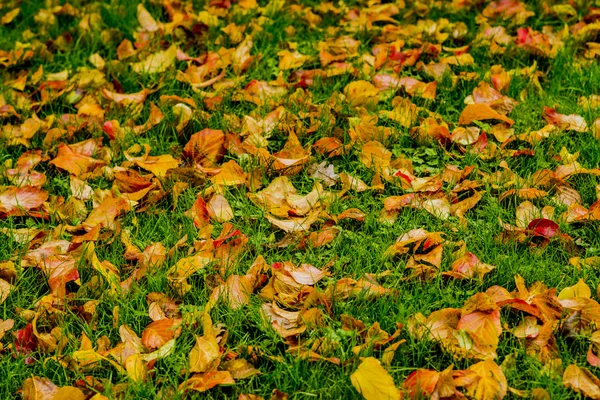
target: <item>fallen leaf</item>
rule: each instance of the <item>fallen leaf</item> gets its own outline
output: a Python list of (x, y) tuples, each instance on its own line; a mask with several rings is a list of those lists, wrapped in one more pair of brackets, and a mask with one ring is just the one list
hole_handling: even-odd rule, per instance
[(142, 334), (141, 341), (143, 345), (149, 349), (157, 349), (161, 347), (174, 337), (178, 325), (176, 321), (166, 318), (152, 323), (146, 327)]
[(510, 125), (514, 124), (513, 120), (499, 113), (486, 104), (468, 104), (462, 112), (459, 119), (459, 125), (468, 125), (475, 121), (491, 120), (492, 119), (500, 120)]
[(378, 360), (372, 357), (366, 357), (361, 363), (358, 368), (350, 377), (352, 384), (359, 393), (367, 400), (392, 399), (401, 399), (401, 393), (394, 384), (393, 380), (386, 370), (383, 368)]
[(201, 374), (196, 374), (180, 385), (180, 390), (194, 390), (200, 392), (204, 392), (218, 385), (232, 385), (236, 383), (229, 371), (214, 371)]
[(593, 399), (600, 399), (600, 380), (586, 368), (579, 367), (576, 365), (572, 364), (565, 369), (562, 380), (563, 384), (574, 391), (582, 394), (586, 397)]
[(189, 363), (190, 367), (190, 372), (206, 372), (215, 370), (219, 363), (221, 355), (219, 346), (214, 336), (209, 333), (202, 336), (197, 336), (195, 345), (190, 352), (190, 359)]

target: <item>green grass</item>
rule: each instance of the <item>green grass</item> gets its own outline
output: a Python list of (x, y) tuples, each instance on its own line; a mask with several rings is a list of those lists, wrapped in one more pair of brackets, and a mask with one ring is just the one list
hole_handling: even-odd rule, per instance
[[(1, 341), (5, 349), (0, 355), (0, 399), (17, 398), (24, 380), (32, 376), (47, 377), (59, 386), (72, 385), (90, 375), (100, 380), (109, 399), (120, 390), (124, 398), (235, 398), (245, 392), (268, 398), (275, 388), (293, 398), (357, 398), (349, 377), (361, 361), (350, 350), (361, 341), (341, 328), (340, 315), (348, 314), (370, 326), (376, 321), (390, 334), (412, 315), (452, 307), (460, 308), (469, 297), (496, 284), (514, 291), (514, 275), (521, 274), (528, 285), (538, 280), (560, 290), (584, 278), (594, 293), (600, 277), (596, 269), (575, 269), (568, 264), (571, 257), (600, 256), (600, 238), (597, 221), (582, 225), (561, 224), (561, 231), (574, 237), (576, 246), (566, 247), (555, 242), (536, 252), (524, 244), (499, 242), (499, 218), (513, 224), (519, 198), (498, 199), (499, 192), (487, 183), (481, 203), (464, 215), (469, 225), (463, 228), (455, 216), (443, 222), (423, 210), (403, 209), (392, 226), (379, 220), (383, 198), (406, 192), (388, 183), (384, 192), (350, 192), (329, 207), (332, 216), (350, 208), (360, 208), (367, 216), (364, 222), (345, 220), (338, 224), (342, 232), (331, 244), (315, 249), (282, 248), (271, 246), (284, 236), (264, 218), (265, 212), (248, 200), (246, 188), (225, 188), (225, 195), (234, 210), (233, 225), (248, 237), (248, 246), (228, 273), (243, 275), (259, 254), (269, 263), (288, 261), (321, 267), (331, 261), (330, 276), (317, 284), (320, 291), (344, 277), (359, 278), (365, 273), (392, 272), (379, 282), (397, 294), (371, 300), (360, 296), (334, 303), (325, 325), (300, 335), (308, 344), (320, 337), (335, 337), (341, 346), (331, 355), (341, 358), (341, 365), (300, 360), (286, 351), (288, 345), (260, 318), (261, 299), (255, 294), (248, 305), (235, 311), (220, 302), (211, 313), (212, 321), (226, 326), (228, 337), (225, 347), (246, 357), (249, 345), (265, 354), (253, 361), (262, 374), (199, 394), (177, 392), (177, 388), (187, 377), (189, 353), (202, 329), (199, 324), (184, 326), (171, 355), (156, 362), (152, 376), (143, 384), (134, 384), (107, 363), (89, 371), (68, 368), (56, 361), (78, 350), (82, 331), (94, 342), (106, 335), (113, 346), (120, 342), (118, 329), (113, 326), (113, 309), (119, 307), (118, 325), (126, 324), (140, 335), (150, 321), (146, 296), (158, 291), (178, 300), (183, 311), (203, 310), (210, 296), (211, 269), (198, 273), (189, 280), (194, 289), (182, 296), (168, 283), (167, 272), (199, 238), (195, 225), (184, 213), (192, 206), (197, 194), (211, 185), (189, 188), (181, 195), (175, 208), (170, 194), (142, 213), (130, 212), (118, 218), (122, 229), (130, 229), (132, 242), (140, 249), (159, 241), (169, 250), (186, 234), (188, 244), (174, 252), (158, 270), (139, 281), (123, 296), (107, 296), (105, 282), (94, 288), (96, 273), (86, 262), (79, 265), (82, 287), (68, 283), (69, 305), (57, 307), (64, 311), (43, 319), (47, 327), (60, 326), (67, 341), (61, 353), (33, 352), (34, 363), (28, 364), (10, 348), (13, 338), (9, 331)], [(175, 79), (177, 70), (186, 70), (186, 63), (177, 61), (175, 67), (159, 75), (136, 75), (125, 62), (110, 64), (122, 39), (133, 39), (138, 27), (135, 1), (92, 2), (77, 0), (70, 3), (84, 14), (97, 11), (103, 20), (99, 30), (81, 33), (78, 18), (60, 14), (57, 25), (45, 26), (33, 18), (45, 6), (43, 1), (13, 2), (22, 12), (10, 25), (0, 26), (0, 50), (12, 50), (18, 42), (46, 46), (53, 57), (36, 56), (21, 64), (0, 69), (2, 83), (24, 70), (31, 75), (42, 65), (46, 74), (92, 66), (87, 59), (96, 52), (106, 60), (106, 82), (118, 81), (125, 94), (157, 86), (161, 89), (147, 97), (143, 111), (137, 117), (120, 108), (107, 111), (105, 120), (117, 119), (122, 125), (132, 118), (139, 124), (147, 120), (151, 101), (166, 115), (163, 121), (139, 137), (128, 136), (114, 151), (111, 167), (126, 161), (122, 151), (135, 144), (149, 144), (152, 155), (171, 154), (179, 158), (191, 135), (205, 127), (239, 133), (233, 117), (264, 116), (273, 108), (236, 101), (228, 93), (216, 111), (206, 109), (203, 96)], [(475, 45), (470, 50), (477, 64), (453, 68), (454, 72), (477, 72), (480, 79), (453, 84), (450, 78), (439, 83), (435, 100), (411, 99), (416, 105), (440, 114), (446, 122), (456, 125), (467, 97), (493, 65), (501, 64), (507, 70), (527, 67), (537, 61), (543, 93), (536, 92), (527, 76), (513, 76), (507, 95), (521, 102), (511, 113), (516, 134), (543, 128), (542, 107), (556, 107), (562, 114), (580, 114), (591, 125), (599, 113), (576, 104), (579, 97), (597, 94), (600, 66), (596, 60), (582, 67), (583, 44), (570, 38), (554, 60), (533, 56), (510, 44), (503, 55), (490, 54), (487, 47)], [(383, 258), (383, 253), (402, 234), (417, 228), (443, 232), (448, 243), (463, 240), (482, 261), (498, 267), (481, 281), (456, 281), (437, 276), (428, 282), (403, 280), (407, 257)], [(275, 80), (279, 72), (277, 52), (287, 48), (284, 28), (293, 26), (297, 34), (287, 40), (296, 42), (300, 53), (316, 57), (304, 69), (320, 68), (317, 43), (331, 36), (326, 28), (343, 26), (340, 16), (328, 12), (316, 27), (284, 10), (265, 20), (261, 31), (255, 31), (253, 55), (261, 55), (239, 80), (242, 88), (252, 80)], [(437, 143), (419, 145), (410, 138), (409, 130), (381, 117), (377, 125), (391, 127), (394, 133), (384, 145), (389, 149), (412, 160), (416, 171), (440, 169), (447, 164), (476, 167), (474, 174), (498, 172), (500, 159), (486, 159), (458, 152), (456, 146), (445, 152)], [(505, 159), (512, 171), (524, 179), (541, 169), (554, 169), (561, 163), (554, 158), (564, 146), (570, 153), (580, 152), (579, 161), (585, 168), (597, 168), (600, 163), (600, 144), (590, 133), (562, 132), (535, 145), (535, 155)], [(527, 354), (522, 343), (505, 330), (498, 349), (498, 366), (512, 353), (517, 357), (517, 368), (505, 370), (509, 386), (523, 391), (543, 387), (555, 398), (579, 398), (556, 377), (542, 374), (542, 364)], [(474, 361), (454, 358), (434, 343), (416, 340), (404, 329), (398, 338), (407, 340), (397, 351), (389, 370), (397, 386), (413, 371), (422, 367), (441, 371), (453, 363), (456, 369), (468, 368)], [(27, 325), (24, 310), (33, 310), (37, 302), (50, 292), (45, 275), (35, 268), (19, 268), (13, 291), (0, 307), (0, 319), (15, 319), (15, 331)], [(219, 27), (197, 34), (181, 31), (160, 39), (175, 43), (192, 56), (233, 46), (219, 29), (231, 22), (245, 26), (257, 22), (258, 10), (235, 13), (219, 20)], [(371, 79), (360, 72), (319, 80), (309, 89), (314, 105), (324, 105), (354, 79)], [(434, 7), (426, 18), (465, 22), (469, 30), (464, 40), (449, 40), (443, 46), (456, 47), (472, 42), (480, 28), (473, 22), (481, 8), (450, 13)], [(347, 172), (370, 183), (374, 173), (359, 162), (360, 146), (332, 160), (313, 153), (314, 162), (333, 162), (336, 172)], [(125, 248), (116, 235), (96, 243), (97, 257), (116, 265), (124, 279), (133, 268), (124, 257)], [(172, 108), (158, 99), (163, 94), (193, 99), (199, 106), (187, 127), (178, 134)], [(586, 366), (587, 338), (566, 338), (556, 333), (562, 364)], [(16, 110), (26, 118), (35, 112), (39, 118), (77, 112), (64, 94), (47, 105)], [(70, 196), (69, 176), (44, 162), (36, 169), (47, 174), (46, 190), (53, 195)], [(9, 230), (30, 227), (51, 231), (61, 222), (56, 218), (10, 217), (0, 221), (0, 226)], [(598, 175), (579, 175), (569, 179), (587, 207), (597, 199)], [(0, 240), (0, 261), (11, 259), (18, 265), (28, 248), (4, 234)], [(543, 14), (540, 0), (527, 5), (538, 13), (527, 22), (538, 31), (545, 25), (563, 28), (559, 18)], [(362, 41), (358, 54), (370, 54), (383, 25), (377, 23), (371, 31), (357, 32), (354, 36)], [(348, 141), (349, 117), (359, 116), (346, 102), (336, 112), (335, 125)], [(0, 143), (0, 162), (14, 162), (27, 148)], [(290, 178), (300, 193), (309, 193), (315, 180), (305, 170)], [(310, 135), (299, 136), (303, 146), (332, 135), (333, 126), (325, 125)], [(268, 145), (271, 153), (282, 148), (288, 133), (275, 129)], [(107, 147), (111, 144), (102, 131), (78, 131), (69, 143), (102, 136)], [(92, 322), (85, 320), (78, 310), (89, 300), (99, 300)], [(157, 2), (147, 2), (146, 7), (157, 20), (167, 22), (167, 14)], [(31, 149), (42, 149), (52, 159), (57, 149), (43, 147), (43, 132), (32, 138)], [(403, 67), (401, 75), (430, 81), (417, 67)], [(309, 107), (284, 98), (284, 106), (297, 116)], [(521, 317), (503, 308), (502, 324), (516, 325)], [(92, 188), (111, 189), (111, 182), (100, 177), (89, 181)], [(10, 105), (14, 100), (13, 88), (0, 83), (0, 92)], [(443, 257), (442, 270), (447, 270), (452, 262), (449, 243)], [(391, 99), (381, 101), (372, 113), (391, 109)], [(539, 207), (554, 204), (550, 196), (532, 201)], [(403, 24), (418, 22), (415, 13), (403, 20), (401, 14), (395, 17)], [(508, 149), (529, 149), (525, 142), (512, 142)], [(29, 85), (24, 92), (37, 101), (36, 87)], [(359, 355), (380, 357), (381, 351), (368, 349)], [(501, 22), (512, 36), (518, 27), (509, 22)], [(193, 11), (200, 12), (205, 2), (196, 1)], [(13, 8), (10, 4), (0, 6), (0, 15)], [(222, 230), (220, 224), (214, 223), (213, 238)], [(226, 154), (225, 161), (233, 159), (244, 165), (234, 154)], [(359, 2), (346, 2), (356, 8), (367, 7)], [(317, 8), (320, 1), (300, 2)], [(19, 124), (12, 116), (1, 122)], [(225, 78), (237, 77), (229, 67)], [(580, 7), (580, 16), (586, 15), (587, 7)], [(285, 70), (282, 77), (287, 81), (291, 73)], [(175, 182), (164, 180), (166, 190)], [(519, 95), (526, 89), (528, 94), (522, 101)], [(27, 29), (34, 37), (22, 38)], [(58, 236), (70, 240), (68, 232)], [(598, 376), (600, 369), (588, 367)], [(274, 176), (265, 176), (266, 185)]]

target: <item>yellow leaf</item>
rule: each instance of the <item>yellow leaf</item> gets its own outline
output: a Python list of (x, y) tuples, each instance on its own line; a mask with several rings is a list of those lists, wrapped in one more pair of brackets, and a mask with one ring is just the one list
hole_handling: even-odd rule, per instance
[(2, 25), (6, 25), (13, 21), (20, 12), (20, 8), (16, 8), (8, 12), (2, 17), (0, 21)]
[(84, 400), (86, 397), (80, 389), (70, 386), (66, 386), (64, 387), (60, 387), (52, 399), (53, 400)]
[(587, 299), (591, 298), (591, 291), (587, 284), (581, 278), (576, 285), (564, 288), (558, 295), (558, 299), (561, 300), (580, 298), (587, 298)]
[(295, 69), (301, 67), (306, 61), (310, 60), (310, 57), (299, 53), (298, 51), (291, 52), (288, 50), (284, 50), (277, 53), (280, 59), (279, 62), (279, 69), (284, 70)]
[(48, 379), (39, 377), (33, 377), (25, 380), (23, 384), (22, 394), (23, 400), (52, 400), (58, 390), (57, 386)]
[(147, 74), (160, 73), (164, 72), (174, 64), (177, 51), (176, 46), (172, 46), (168, 49), (163, 51), (159, 51), (149, 56), (144, 60), (140, 62), (131, 64), (133, 70), (138, 73), (145, 73)]
[(375, 106), (379, 100), (379, 91), (372, 83), (362, 80), (354, 81), (348, 84), (344, 89), (344, 93), (352, 106)]
[(564, 385), (570, 388), (576, 392), (579, 392), (585, 396), (594, 399), (600, 399), (600, 380), (587, 369), (585, 368), (581, 368), (575, 365), (569, 365), (564, 372), (562, 380)]
[(152, 32), (156, 31), (160, 29), (160, 25), (152, 16), (140, 2), (137, 8), (137, 17), (142, 29), (145, 31)]
[(473, 365), (468, 369), (476, 373), (479, 379), (474, 380), (467, 388), (467, 394), (474, 399), (479, 400), (495, 400), (502, 399), (507, 393), (507, 381), (505, 376), (500, 367), (493, 360), (486, 360)]
[(177, 168), (179, 165), (179, 161), (171, 156), (172, 155), (166, 154), (168, 155), (153, 156), (149, 156), (144, 160), (136, 160), (136, 164), (140, 167), (151, 172), (158, 177), (161, 178), (165, 177), (166, 174), (169, 169)]
[(376, 358), (370, 357), (364, 359), (355, 372), (350, 377), (353, 385), (360, 394), (367, 400), (382, 400), (387, 399), (392, 400), (401, 398), (400, 391), (395, 386), (392, 378)]
[(128, 357), (125, 363), (125, 367), (128, 375), (131, 380), (137, 383), (142, 382), (146, 379), (147, 370), (142, 359), (142, 357), (139, 353), (135, 353)]
[(0, 279), (0, 304), (2, 304), (7, 298), (9, 294), (12, 289), (12, 285), (6, 281), (2, 279)]
[(211, 335), (205, 335), (201, 337), (196, 337), (196, 344), (190, 352), (190, 372), (204, 372), (215, 369), (218, 365), (218, 361), (221, 355), (218, 344), (215, 337)]

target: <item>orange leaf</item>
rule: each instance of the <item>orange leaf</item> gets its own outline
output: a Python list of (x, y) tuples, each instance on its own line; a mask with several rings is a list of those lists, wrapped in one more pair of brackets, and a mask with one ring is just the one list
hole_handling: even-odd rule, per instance
[(200, 392), (206, 391), (218, 385), (231, 385), (236, 383), (229, 371), (214, 371), (201, 374), (195, 374), (180, 386), (180, 390), (194, 390)]
[(173, 319), (167, 318), (150, 323), (142, 333), (141, 342), (142, 340), (143, 345), (150, 349), (158, 349), (171, 339), (172, 339), (175, 334), (175, 330), (178, 325)]
[(475, 121), (494, 119), (501, 120), (511, 125), (515, 124), (513, 120), (499, 113), (492, 109), (489, 105), (485, 104), (468, 104), (465, 108), (461, 114), (459, 120), (459, 125), (468, 125)]
[(224, 145), (225, 141), (225, 136), (223, 131), (210, 129), (207, 128), (192, 135), (184, 148), (184, 155), (204, 167), (210, 168), (216, 166), (218, 161), (221, 159), (225, 151)]
[(97, 167), (107, 165), (104, 161), (95, 159), (89, 156), (73, 151), (71, 146), (61, 143), (58, 148), (58, 152), (57, 157), (53, 159), (50, 163), (61, 169), (65, 170), (74, 175), (79, 176)]

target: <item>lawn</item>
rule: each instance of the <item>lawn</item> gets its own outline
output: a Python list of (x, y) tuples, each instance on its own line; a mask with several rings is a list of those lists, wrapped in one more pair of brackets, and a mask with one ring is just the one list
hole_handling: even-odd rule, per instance
[(600, 3), (589, 1), (341, 1), (337, 2), (264, 0), (40, 1), (4, 0), (0, 8), (0, 399), (284, 399), (329, 398), (402, 399), (600, 398), (600, 64)]

